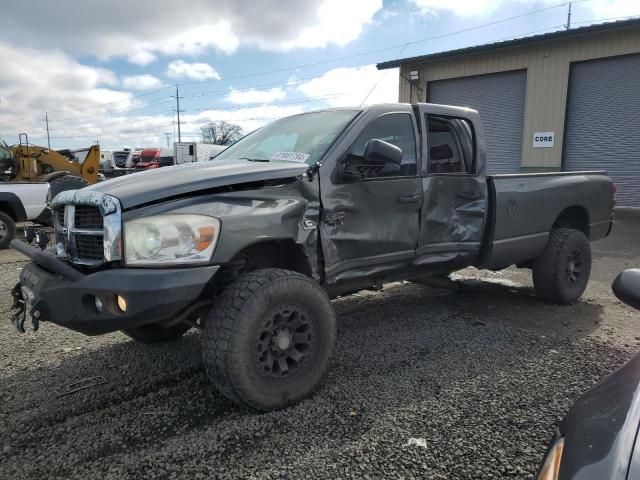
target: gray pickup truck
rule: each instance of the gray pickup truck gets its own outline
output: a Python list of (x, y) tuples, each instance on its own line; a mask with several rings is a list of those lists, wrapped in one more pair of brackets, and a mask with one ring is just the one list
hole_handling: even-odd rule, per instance
[(209, 378), (221, 393), (238, 404), (260, 410), (276, 409), (299, 401), (314, 389), (328, 369), (336, 337), (336, 318), (329, 299), (397, 280), (427, 281), (469, 266), (498, 270), (513, 264), (532, 269), (536, 293), (547, 302), (568, 303), (578, 300), (587, 285), (591, 265), (590, 242), (607, 236), (612, 226), (613, 184), (604, 171), (486, 176), (485, 171), (485, 140), (478, 112), (469, 109), (428, 104), (387, 104), (368, 108), (336, 109), (306, 113), (278, 120), (243, 138), (211, 161), (165, 168), (107, 181), (80, 190), (60, 193), (53, 201), (56, 247), (43, 252), (16, 241), (11, 245), (31, 258), (13, 291), (16, 326), (21, 330), (28, 315), (36, 329), (43, 320), (90, 335), (120, 330), (139, 342), (176, 340), (192, 327), (201, 329), (203, 360)]

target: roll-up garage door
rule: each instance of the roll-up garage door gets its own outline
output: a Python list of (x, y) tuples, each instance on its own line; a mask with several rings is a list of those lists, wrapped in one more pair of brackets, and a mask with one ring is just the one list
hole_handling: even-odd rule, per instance
[(616, 196), (618, 205), (640, 207), (640, 55), (633, 55), (576, 63), (571, 65), (563, 155), (563, 165), (565, 170), (583, 170), (606, 169), (618, 188)]
[(428, 102), (469, 107), (479, 111), (484, 126), (487, 149), (487, 173), (515, 173), (520, 171), (521, 166), (522, 144), (526, 86), (526, 69), (493, 74), (465, 77), (429, 82), (428, 89)]

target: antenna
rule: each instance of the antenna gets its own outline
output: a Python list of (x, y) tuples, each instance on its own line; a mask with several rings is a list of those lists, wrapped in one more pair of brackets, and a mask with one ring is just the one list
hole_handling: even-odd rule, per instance
[(571, 28), (571, 21), (572, 7), (572, 3), (574, 2), (569, 2), (568, 5), (568, 10), (567, 23), (564, 25), (567, 30)]

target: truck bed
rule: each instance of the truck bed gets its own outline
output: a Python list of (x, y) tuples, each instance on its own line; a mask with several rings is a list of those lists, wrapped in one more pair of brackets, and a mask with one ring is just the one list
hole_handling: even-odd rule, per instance
[[(487, 176), (489, 195), (489, 208), (484, 250), (480, 258), (479, 266), (483, 268), (501, 268), (513, 264), (525, 263), (539, 256), (545, 248), (549, 232), (554, 226), (580, 228), (592, 241), (605, 237), (611, 226), (611, 212), (614, 201), (612, 182), (605, 171), (578, 171), (574, 172), (562, 172), (515, 174), (503, 174)], [(582, 204), (575, 204), (578, 199)]]

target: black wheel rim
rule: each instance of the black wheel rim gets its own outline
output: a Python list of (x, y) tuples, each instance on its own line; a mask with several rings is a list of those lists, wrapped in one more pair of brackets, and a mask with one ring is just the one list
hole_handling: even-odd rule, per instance
[(260, 373), (267, 378), (278, 380), (289, 378), (300, 373), (309, 362), (313, 354), (316, 337), (315, 328), (310, 314), (303, 308), (297, 305), (284, 305), (273, 310), (266, 317), (257, 333), (256, 352), (256, 365)]
[(0, 240), (4, 239), (8, 234), (8, 226), (4, 222), (0, 220)]
[(583, 263), (583, 259), (582, 254), (579, 250), (574, 250), (571, 254), (568, 259), (566, 271), (566, 278), (569, 284), (574, 284), (579, 281), (582, 273)]

